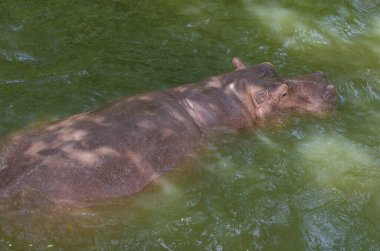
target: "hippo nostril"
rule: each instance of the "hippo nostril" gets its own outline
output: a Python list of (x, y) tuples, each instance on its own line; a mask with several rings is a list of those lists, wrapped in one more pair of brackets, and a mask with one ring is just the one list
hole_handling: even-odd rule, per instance
[(336, 102), (335, 91), (335, 86), (330, 84), (326, 86), (323, 95), (322, 95), (324, 100), (330, 103), (334, 104)]
[(327, 91), (331, 93), (335, 93), (335, 86), (330, 84), (328, 86), (327, 84), (326, 91)]
[(315, 73), (314, 72), (314, 76), (318, 79), (326, 79), (327, 78), (325, 73), (320, 71), (319, 71)]

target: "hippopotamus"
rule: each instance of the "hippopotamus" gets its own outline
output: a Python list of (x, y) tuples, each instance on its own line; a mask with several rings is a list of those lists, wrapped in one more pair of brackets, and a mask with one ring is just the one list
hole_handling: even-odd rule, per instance
[(294, 112), (316, 114), (325, 113), (334, 109), (336, 105), (336, 93), (334, 85), (330, 84), (323, 72), (318, 72), (298, 77), (288, 78), (280, 77), (271, 63), (265, 62), (249, 68), (238, 58), (234, 58), (232, 62), (235, 67), (234, 71), (209, 78), (198, 83), (185, 85), (161, 91), (153, 91), (119, 99), (99, 109), (73, 116), (14, 134), (3, 144), (0, 171), (0, 198), (12, 197), (18, 194), (38, 194), (55, 203), (68, 203), (94, 201), (125, 197), (140, 191), (152, 181), (174, 167), (178, 161), (189, 155), (202, 145), (206, 132), (215, 129), (241, 129), (255, 126), (276, 115)]

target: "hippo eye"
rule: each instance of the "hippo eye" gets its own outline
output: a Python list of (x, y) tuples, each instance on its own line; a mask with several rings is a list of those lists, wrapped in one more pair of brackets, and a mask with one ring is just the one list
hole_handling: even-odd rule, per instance
[(286, 97), (288, 93), (286, 92), (282, 94), (282, 98), (285, 98)]

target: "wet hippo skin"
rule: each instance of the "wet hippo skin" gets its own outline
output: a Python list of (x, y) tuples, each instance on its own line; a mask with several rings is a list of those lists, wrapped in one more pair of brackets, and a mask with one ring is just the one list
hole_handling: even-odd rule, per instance
[(122, 98), (104, 107), (91, 112), (81, 114), (31, 130), (18, 133), (9, 138), (2, 148), (2, 163), (0, 169), (0, 197), (11, 197), (19, 193), (36, 193), (56, 203), (65, 203), (123, 197), (140, 191), (151, 181), (172, 168), (177, 162), (200, 146), (205, 131), (216, 128), (236, 129), (250, 127), (276, 114), (289, 112), (314, 113), (319, 114), (335, 108), (336, 102), (335, 87), (327, 81), (325, 74), (318, 72), (299, 77), (286, 79), (278, 76), (272, 64), (264, 63), (248, 68), (236, 57), (233, 61), (236, 71), (213, 77), (199, 83), (185, 85), (159, 92), (151, 92), (129, 97)]

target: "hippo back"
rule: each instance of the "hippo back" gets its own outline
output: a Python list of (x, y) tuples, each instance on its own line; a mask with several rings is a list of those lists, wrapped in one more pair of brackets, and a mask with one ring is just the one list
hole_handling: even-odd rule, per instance
[(3, 149), (3, 167), (0, 171), (0, 196), (10, 196), (19, 192), (27, 193), (37, 191), (53, 201), (82, 201), (105, 198), (122, 197), (138, 191), (156, 177), (160, 175), (173, 166), (178, 159), (192, 151), (199, 144), (200, 136), (200, 131), (187, 112), (170, 96), (162, 92), (153, 92), (115, 101), (108, 106), (92, 112), (79, 115), (51, 124), (41, 129), (25, 132), (20, 135), (13, 136), (9, 145)]

